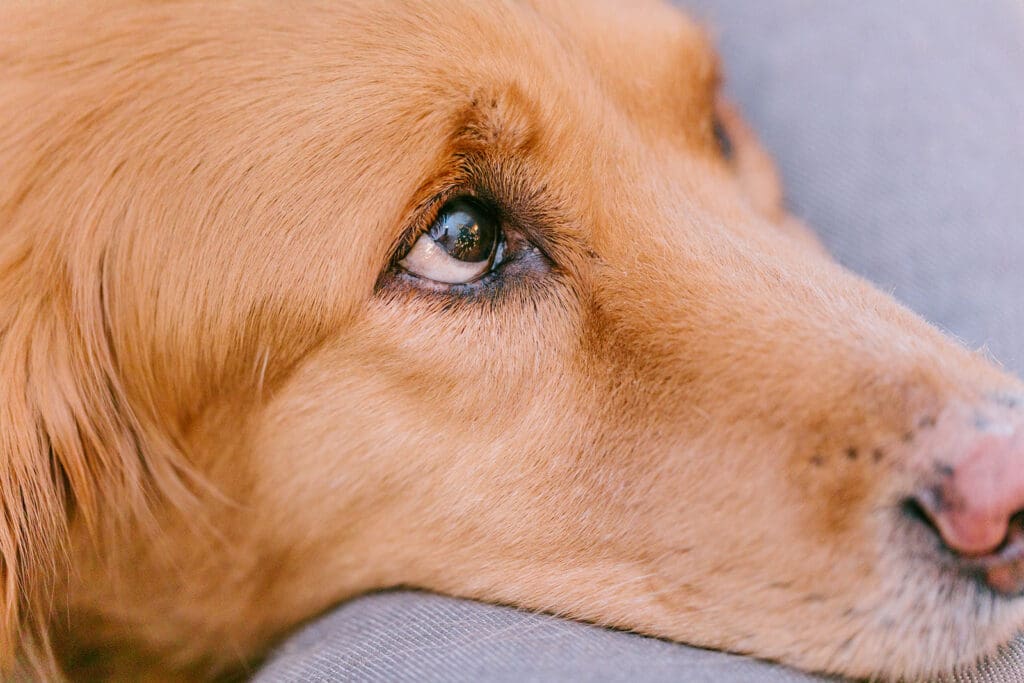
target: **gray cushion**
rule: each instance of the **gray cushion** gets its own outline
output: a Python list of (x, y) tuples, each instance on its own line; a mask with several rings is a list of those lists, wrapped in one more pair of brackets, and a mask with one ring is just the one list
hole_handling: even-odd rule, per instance
[[(841, 262), (865, 275), (971, 346), (985, 346), (1012, 370), (1024, 370), (1024, 52), (1024, 4), (1017, 0), (864, 0), (684, 0), (712, 25), (725, 57), (729, 89), (779, 161), (794, 210), (816, 228)], [(776, 666), (514, 610), (414, 593), (388, 593), (355, 600), (310, 626), (284, 645), (256, 678), (261, 681), (366, 680), (395, 681), (706, 681), (731, 682), (820, 680)], [(963, 682), (1024, 681), (1024, 644), (1018, 643), (995, 661), (956, 678)]]
[(413, 681), (478, 682), (579, 681), (664, 683), (683, 680), (699, 683), (814, 683), (820, 679), (741, 657), (690, 648), (663, 641), (618, 632), (548, 616), (426, 594), (395, 592), (365, 597), (350, 602), (305, 629), (285, 643), (254, 680), (264, 683), (290, 681)]

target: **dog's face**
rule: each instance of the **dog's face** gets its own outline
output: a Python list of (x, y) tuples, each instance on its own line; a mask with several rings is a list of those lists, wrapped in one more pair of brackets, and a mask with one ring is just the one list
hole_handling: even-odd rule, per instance
[[(922, 489), (937, 490), (990, 438), (1005, 451), (1021, 439), (1020, 386), (833, 263), (782, 209), (771, 165), (738, 118), (718, 99), (716, 61), (701, 30), (668, 6), (610, 2), (311, 3), (285, 11), (275, 3), (122, 7), (107, 16), (72, 7), (44, 30), (10, 9), (27, 38), (8, 54), (12, 99), (25, 114), (12, 135), (0, 212), (14, 226), (3, 262), (22, 299), (3, 303), (9, 331), (20, 310), (59, 310), (70, 331), (52, 334), (27, 366), (68, 380), (27, 400), (62, 466), (73, 503), (72, 539), (93, 536), (112, 500), (81, 500), (89, 482), (122, 467), (155, 494), (159, 530), (120, 543), (115, 560), (74, 541), (73, 607), (108, 633), (131, 629), (147, 648), (182, 663), (251, 654), (297, 622), (361, 591), (401, 584), (548, 611), (692, 643), (778, 659), (798, 667), (857, 675), (900, 676), (947, 669), (1005, 642), (1024, 617), (1022, 604), (1001, 595), (989, 564), (970, 574), (915, 514)], [(91, 381), (120, 418), (107, 418), (74, 392)], [(108, 454), (85, 475), (69, 465), (76, 444), (84, 461)], [(109, 455), (111, 443), (128, 443), (131, 455)], [(77, 377), (91, 362), (102, 381)]]

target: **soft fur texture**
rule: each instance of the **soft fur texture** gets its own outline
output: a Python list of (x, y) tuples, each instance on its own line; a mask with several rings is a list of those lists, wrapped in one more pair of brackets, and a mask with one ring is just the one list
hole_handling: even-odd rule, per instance
[[(1020, 426), (1019, 385), (832, 262), (783, 210), (771, 165), (733, 112), (719, 107), (737, 150), (731, 163), (714, 146), (716, 61), (700, 29), (667, 6), (606, 1), (149, 2), (84, 0), (30, 3), (4, 0), (0, 8), (0, 551), (0, 664), (10, 673), (206, 678), (242, 670), (292, 626), (359, 592), (401, 585), (517, 605), (829, 672), (886, 677), (923, 675), (973, 660), (1009, 639), (1024, 618), (1021, 601), (1001, 599), (949, 569), (930, 531), (903, 513), (902, 501), (957, 455), (981, 419)], [(448, 195), (481, 195), (499, 207), (507, 236), (525, 247), (481, 285), (431, 287), (395, 269), (396, 258)]]

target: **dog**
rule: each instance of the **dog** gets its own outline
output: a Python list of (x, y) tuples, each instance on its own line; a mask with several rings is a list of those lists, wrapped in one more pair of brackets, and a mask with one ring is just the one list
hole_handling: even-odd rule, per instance
[(992, 652), (1023, 624), (1024, 386), (837, 265), (786, 209), (770, 159), (718, 91), (719, 66), (703, 28), (668, 5), (607, 0), (392, 0), (285, 4), (262, 0), (5, 2), (0, 3), (0, 564), (0, 662), (7, 677), (208, 679), (242, 673), (294, 626), (357, 594), (400, 585), (516, 606), (833, 674), (895, 680), (940, 674)]

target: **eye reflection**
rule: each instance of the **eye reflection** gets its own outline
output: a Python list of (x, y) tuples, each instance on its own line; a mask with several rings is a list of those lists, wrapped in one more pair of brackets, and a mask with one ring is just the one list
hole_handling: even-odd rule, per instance
[(447, 284), (465, 284), (477, 279), (485, 274), (501, 261), (502, 254), (500, 226), (493, 212), (473, 198), (463, 197), (451, 201), (443, 207), (428, 231), (420, 236), (399, 264), (410, 273), (424, 279)]
[(452, 257), (461, 261), (474, 263), (488, 259), (493, 251), (497, 231), (493, 221), (478, 207), (474, 206), (467, 200), (456, 200), (446, 207), (430, 229), (430, 237)]

